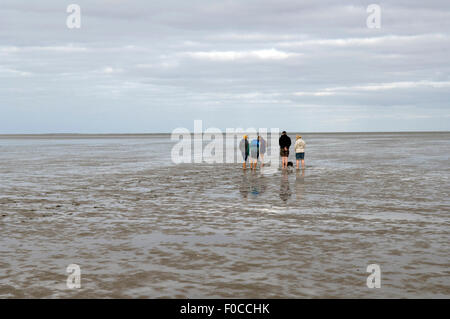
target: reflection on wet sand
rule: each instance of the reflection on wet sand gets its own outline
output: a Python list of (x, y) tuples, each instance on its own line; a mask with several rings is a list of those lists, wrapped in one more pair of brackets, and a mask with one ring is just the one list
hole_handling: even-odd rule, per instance
[(301, 170), (297, 170), (296, 173), (295, 187), (296, 193), (296, 198), (297, 200), (301, 200), (303, 198), (305, 187), (305, 170), (303, 169)]
[[(255, 198), (265, 193), (267, 188), (267, 183), (271, 178), (264, 175), (263, 171), (252, 171), (244, 170), (242, 173), (242, 178), (239, 184), (239, 190), (242, 197), (247, 199), (250, 195)], [(292, 196), (291, 185), (290, 187), (289, 177), (293, 172), (290, 170), (283, 170), (280, 175), (280, 182), (279, 197), (284, 202), (288, 202)], [(295, 195), (297, 200), (302, 199), (305, 191), (305, 170), (298, 170), (294, 173), (296, 174), (295, 185)], [(270, 198), (271, 194), (265, 194)], [(276, 177), (276, 175), (272, 177)]]
[(283, 170), (281, 178), (280, 191), (280, 197), (282, 201), (287, 202), (287, 200), (292, 196), (289, 184), (289, 175), (288, 170)]
[(240, 187), (240, 192), (243, 198), (247, 199), (250, 193), (253, 197), (257, 197), (265, 192), (266, 188), (266, 178), (261, 173), (257, 171), (253, 171), (247, 172), (247, 170), (243, 170), (242, 179)]

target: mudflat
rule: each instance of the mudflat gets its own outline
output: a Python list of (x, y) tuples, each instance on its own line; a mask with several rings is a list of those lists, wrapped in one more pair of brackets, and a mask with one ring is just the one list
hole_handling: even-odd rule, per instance
[[(259, 298), (384, 297), (429, 298), (450, 297), (450, 225), (449, 176), (450, 133), (355, 133), (351, 134), (302, 134), (306, 142), (306, 170), (282, 172), (271, 168), (243, 171), (240, 164), (173, 164), (170, 159), (171, 146), (170, 135), (128, 136), (0, 136), (0, 298), (118, 298), (122, 297), (141, 298), (177, 297), (182, 298)], [(381, 266), (381, 289), (368, 289), (366, 268), (370, 263)], [(71, 263), (81, 267), (81, 289), (68, 289), (66, 268)]]

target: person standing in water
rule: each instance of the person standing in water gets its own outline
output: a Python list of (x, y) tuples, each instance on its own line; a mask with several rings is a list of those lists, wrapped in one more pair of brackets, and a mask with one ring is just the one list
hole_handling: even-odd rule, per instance
[(239, 147), (241, 151), (242, 156), (244, 161), (243, 164), (243, 168), (245, 171), (246, 167), (246, 163), (249, 155), (249, 147), (248, 136), (244, 134), (243, 138), (240, 143)]
[(299, 163), (301, 159), (302, 170), (303, 169), (305, 168), (305, 164), (304, 160), (305, 150), (306, 144), (301, 135), (297, 135), (296, 138), (295, 147), (294, 145), (296, 156), (296, 165), (298, 170), (299, 168)]
[(256, 138), (252, 140), (250, 144), (250, 163), (251, 169), (256, 169), (259, 156), (259, 138)]
[(258, 134), (259, 146), (259, 155), (261, 164), (260, 164), (262, 168), (264, 165), (264, 155), (266, 151), (266, 141), (259, 135)]
[(289, 149), (291, 145), (291, 140), (289, 136), (287, 136), (286, 131), (283, 131), (282, 134), (279, 139), (280, 153), (280, 155), (282, 159), (282, 168), (285, 169), (287, 168), (289, 153)]

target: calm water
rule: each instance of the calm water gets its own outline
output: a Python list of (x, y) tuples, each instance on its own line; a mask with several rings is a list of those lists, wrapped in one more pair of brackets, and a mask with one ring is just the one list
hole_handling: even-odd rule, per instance
[[(52, 298), (65, 297), (121, 297), (144, 298), (173, 297), (205, 298), (216, 297), (250, 298), (385, 297), (450, 297), (450, 224), (449, 175), (450, 133), (380, 134), (307, 134), (306, 170), (283, 172), (270, 167), (254, 172), (243, 172), (240, 164), (173, 164), (170, 159), (172, 143), (168, 136), (89, 138), (0, 138), (0, 297)], [(81, 289), (70, 290), (66, 286), (66, 267), (73, 262), (81, 267)], [(366, 285), (366, 266), (375, 263), (381, 266), (381, 289), (369, 289)]]

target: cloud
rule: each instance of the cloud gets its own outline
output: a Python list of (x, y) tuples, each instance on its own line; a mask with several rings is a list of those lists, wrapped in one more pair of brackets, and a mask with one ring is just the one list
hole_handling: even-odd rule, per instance
[(399, 45), (408, 43), (438, 41), (445, 41), (450, 39), (448, 35), (442, 34), (423, 34), (419, 35), (407, 35), (403, 36), (395, 35), (390, 35), (374, 37), (350, 38), (322, 39), (280, 42), (277, 45), (281, 47), (295, 47), (318, 46), (348, 47), (367, 46), (377, 46), (385, 44)]
[(295, 53), (282, 51), (274, 49), (268, 49), (264, 50), (237, 51), (227, 51), (189, 52), (184, 53), (184, 55), (195, 59), (217, 61), (223, 61), (250, 60), (282, 60), (287, 59), (293, 57), (297, 57), (301, 54)]
[(163, 61), (156, 63), (146, 63), (134, 65), (137, 67), (135, 68), (146, 69), (166, 69), (175, 68), (179, 66), (179, 61), (175, 60), (170, 60), (172, 61)]
[(42, 51), (67, 53), (74, 52), (72, 53), (84, 52), (88, 51), (88, 48), (84, 47), (69, 45), (65, 45), (61, 46), (21, 46), (23, 47), (15, 46), (6, 46), (0, 47), (0, 52), (11, 53), (20, 53), (27, 52), (29, 53)]
[(17, 70), (17, 69), (8, 68), (6, 67), (0, 66), (0, 77), (3, 75), (14, 76), (27, 77), (32, 75), (32, 73), (30, 72)]
[(318, 91), (310, 92), (302, 92), (302, 91), (293, 93), (293, 95), (300, 96), (327, 96), (339, 94), (344, 93), (352, 93), (364, 91), (380, 91), (400, 89), (432, 88), (437, 89), (446, 88), (450, 88), (450, 81), (425, 81), (420, 81), (412, 82), (414, 81), (396, 82), (382, 83), (350, 86), (346, 86), (327, 88)]
[[(80, 0), (82, 24), (81, 29), (67, 29), (65, 6), (53, 0), (40, 0), (39, 4), (24, 0), (3, 0), (0, 18), (0, 132), (20, 132), (33, 129), (40, 132), (66, 130), (65, 122), (74, 131), (95, 131), (112, 132), (119, 127), (125, 131), (169, 131), (174, 127), (190, 125), (197, 118), (208, 120), (208, 126), (231, 127), (237, 122), (246, 126), (264, 126), (281, 125), (287, 129), (335, 131), (348, 129), (337, 124), (342, 117), (353, 119), (351, 129), (360, 130), (370, 129), (364, 118), (374, 119), (373, 114), (382, 112), (390, 115), (395, 108), (395, 121), (374, 120), (369, 122), (376, 130), (394, 130), (398, 128), (425, 129), (450, 129), (450, 92), (449, 88), (450, 74), (450, 1), (401, 0), (382, 3), (382, 24), (380, 29), (367, 29), (367, 4), (358, 0), (339, 1), (257, 0), (197, 1), (93, 0)], [(28, 125), (23, 121), (24, 109), (39, 116), (29, 116)], [(101, 122), (96, 122), (93, 113), (101, 114)], [(405, 122), (415, 116), (426, 120)]]
[(375, 84), (371, 84), (362, 86), (344, 87), (338, 87), (330, 90), (338, 91), (341, 90), (350, 90), (371, 91), (388, 90), (397, 89), (401, 89), (424, 88), (450, 88), (450, 81), (444, 81), (440, 82), (436, 81), (417, 81), (415, 82), (407, 81), (404, 82), (396, 82)]
[(315, 92), (297, 92), (293, 93), (294, 95), (299, 96), (327, 96), (334, 95), (337, 93), (333, 92), (322, 91), (319, 91)]
[(110, 66), (106, 66), (108, 67), (104, 67), (101, 71), (101, 73), (108, 74), (119, 73), (123, 72), (123, 69), (121, 68), (114, 68)]

